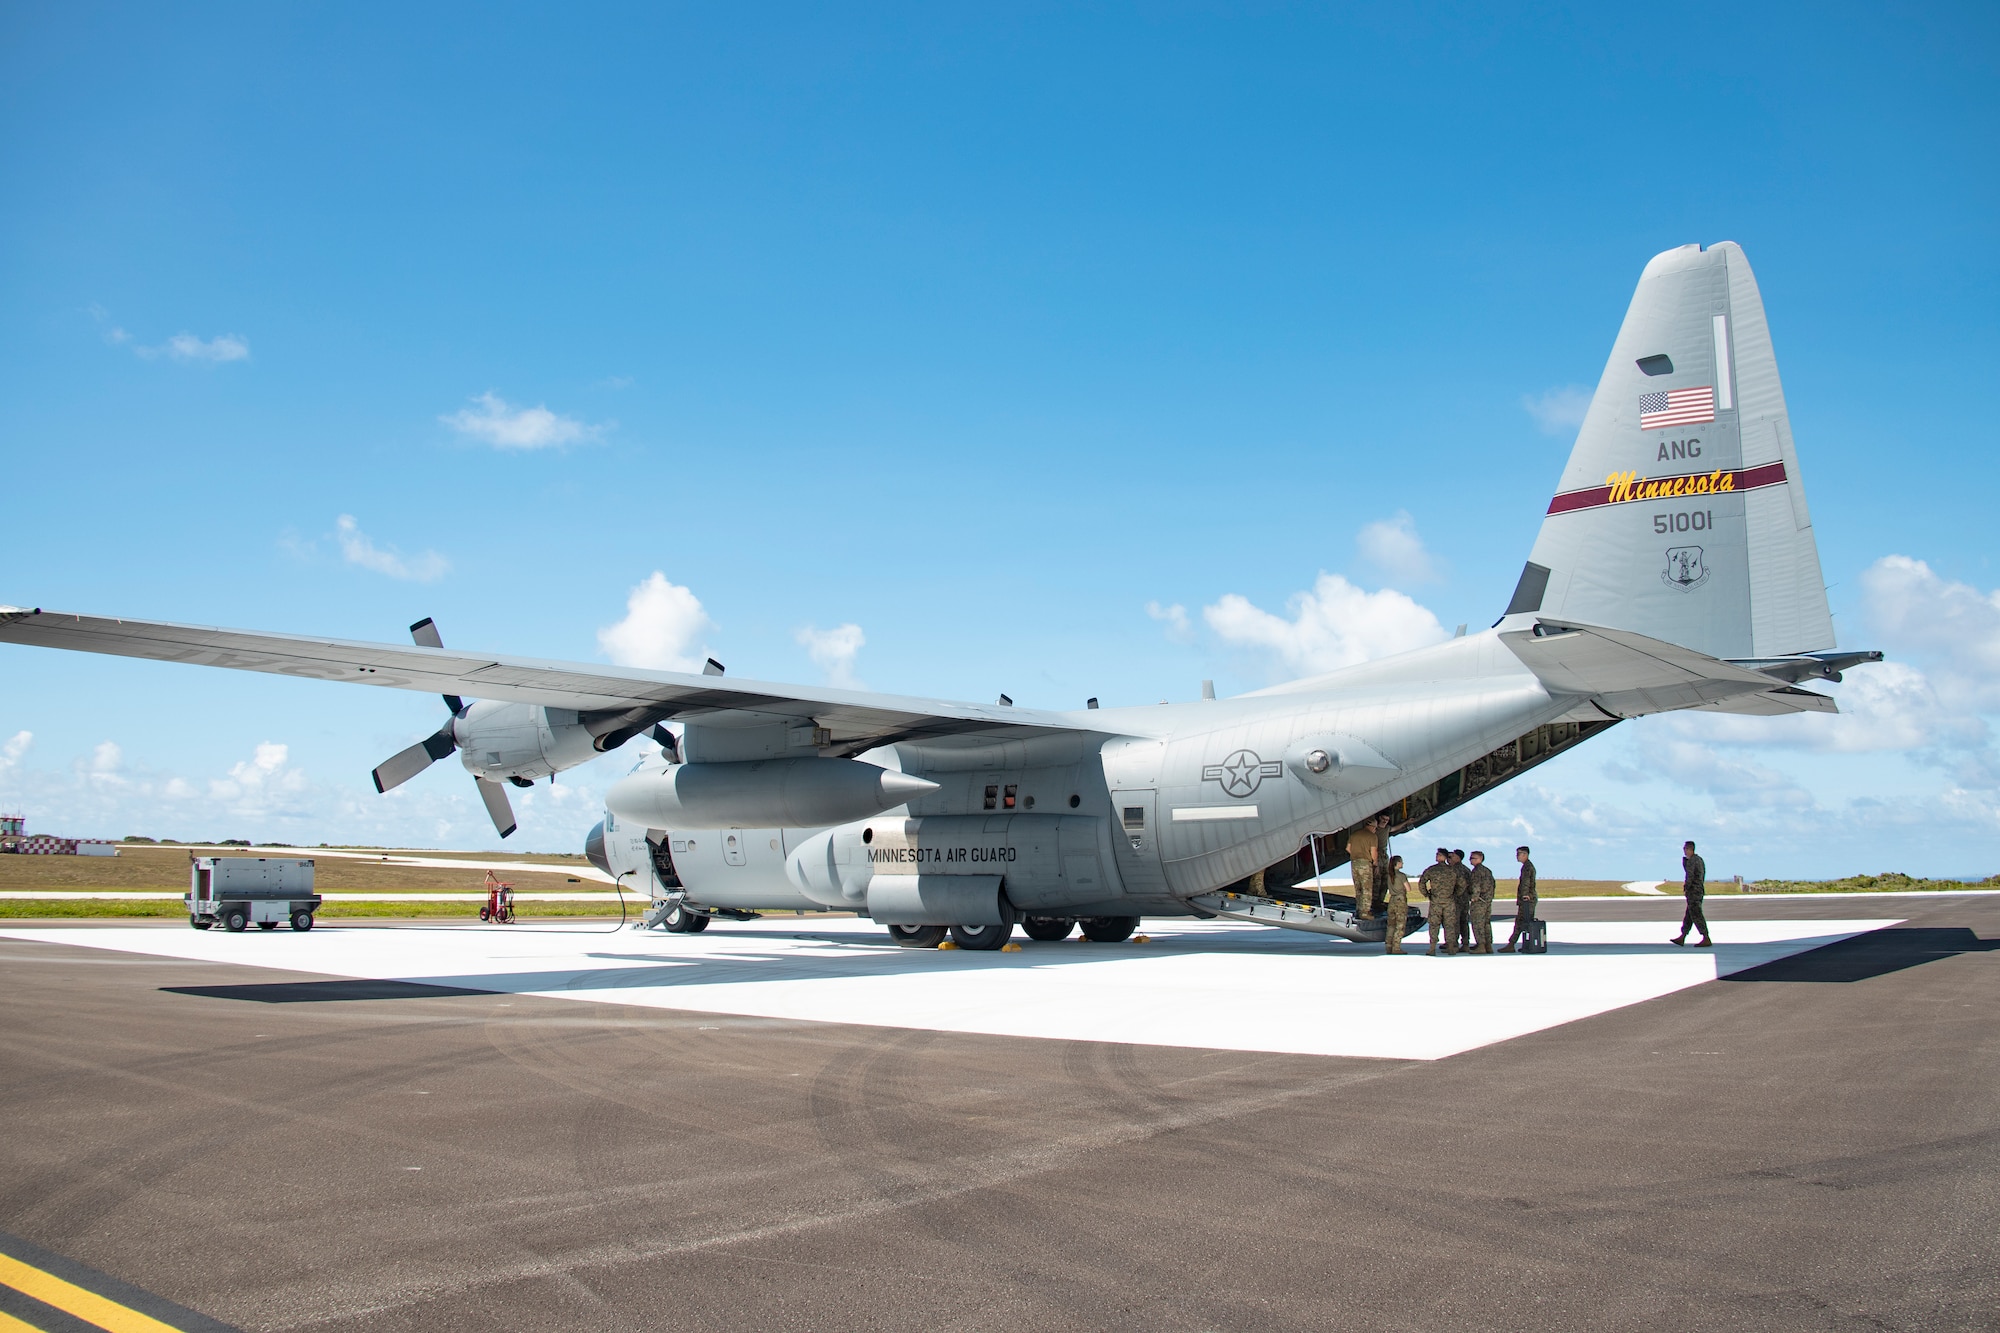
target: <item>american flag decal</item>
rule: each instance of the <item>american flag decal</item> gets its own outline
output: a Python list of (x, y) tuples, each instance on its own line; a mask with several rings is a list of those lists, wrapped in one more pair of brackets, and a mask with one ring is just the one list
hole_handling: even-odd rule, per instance
[(1710, 422), (1715, 419), (1713, 386), (1694, 387), (1642, 393), (1639, 397), (1640, 429), (1654, 429)]

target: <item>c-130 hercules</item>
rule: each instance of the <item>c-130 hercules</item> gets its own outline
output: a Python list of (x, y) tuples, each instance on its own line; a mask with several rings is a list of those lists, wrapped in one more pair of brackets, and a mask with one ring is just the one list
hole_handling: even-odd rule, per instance
[(1366, 940), (1383, 927), (1297, 887), (1347, 860), (1350, 835), (1365, 828), (1378, 840), (1408, 831), (1627, 718), (1682, 709), (1757, 715), (1836, 711), (1832, 699), (1798, 687), (1882, 654), (1838, 651), (1762, 301), (1742, 249), (1727, 242), (1665, 251), (1647, 265), (1507, 611), (1485, 632), (1233, 698), (1158, 706), (1060, 712), (968, 704), (454, 652), (422, 621), (411, 648), (0, 608), (0, 640), (442, 693), (453, 715), (441, 730), (375, 770), (384, 791), (457, 749), (504, 837), (514, 829), (503, 781), (525, 786), (649, 731), (664, 748), (611, 787), (588, 853), (606, 871), (650, 888), (670, 929), (768, 910), (860, 911), (907, 945), (1000, 948), (1018, 921), (1036, 938), (1062, 938), (1080, 921), (1092, 939), (1124, 939), (1143, 915), (1236, 916)]

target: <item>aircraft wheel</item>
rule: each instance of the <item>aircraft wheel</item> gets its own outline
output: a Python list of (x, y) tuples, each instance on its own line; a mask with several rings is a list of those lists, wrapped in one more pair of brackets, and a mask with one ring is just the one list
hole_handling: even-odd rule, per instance
[(299, 932), (306, 932), (312, 929), (314, 922), (313, 915), (307, 911), (301, 910), (291, 913), (290, 924), (293, 930)]
[(670, 906), (668, 910), (661, 918), (662, 927), (671, 933), (697, 933), (706, 928), (708, 918), (688, 909), (684, 903), (676, 902)]
[(1121, 942), (1130, 938), (1138, 926), (1139, 917), (1100, 917), (1084, 919), (1080, 922), (1084, 937), (1095, 942)]
[(1073, 918), (1028, 918), (1023, 923), (1023, 930), (1031, 940), (1043, 942), (1056, 942), (1066, 939), (1077, 925)]
[(689, 913), (690, 920), (685, 929), (686, 933), (701, 933), (708, 928), (712, 920), (709, 916), (697, 913)]
[(1011, 922), (977, 926), (956, 925), (949, 928), (950, 937), (959, 948), (967, 950), (988, 951), (998, 950), (1005, 945), (1012, 932)]
[(239, 907), (231, 907), (223, 915), (221, 919), (225, 929), (232, 933), (239, 933), (245, 930), (249, 922), (249, 918), (246, 909)]
[(904, 947), (917, 948), (935, 948), (944, 941), (948, 932), (948, 927), (935, 925), (889, 925), (888, 930), (893, 941)]

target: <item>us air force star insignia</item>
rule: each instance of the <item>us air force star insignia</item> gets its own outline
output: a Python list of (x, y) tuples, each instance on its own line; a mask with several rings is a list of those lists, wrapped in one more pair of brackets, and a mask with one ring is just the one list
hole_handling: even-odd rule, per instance
[(1272, 761), (1262, 761), (1254, 751), (1244, 749), (1231, 753), (1221, 764), (1204, 766), (1203, 780), (1219, 781), (1228, 795), (1241, 798), (1254, 794), (1263, 779), (1282, 775), (1282, 764)]

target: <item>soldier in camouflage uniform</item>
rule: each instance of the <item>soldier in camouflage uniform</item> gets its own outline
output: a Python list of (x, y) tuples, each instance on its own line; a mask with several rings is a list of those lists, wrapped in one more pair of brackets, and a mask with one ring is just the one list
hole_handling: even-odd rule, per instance
[(1372, 915), (1378, 876), (1374, 859), (1378, 850), (1377, 836), (1371, 825), (1365, 825), (1350, 832), (1348, 842), (1357, 917), (1364, 918)]
[(1705, 863), (1695, 850), (1695, 842), (1689, 841), (1684, 844), (1684, 879), (1683, 892), (1686, 905), (1680, 933), (1669, 941), (1677, 946), (1684, 946), (1690, 929), (1699, 928), (1702, 937), (1696, 947), (1713, 947), (1703, 908), (1705, 893)]
[(1456, 953), (1455, 935), (1456, 927), (1455, 894), (1459, 877), (1449, 860), (1449, 850), (1438, 847), (1434, 865), (1425, 869), (1419, 880), (1419, 890), (1429, 902), (1428, 922), (1429, 956), (1436, 956), (1441, 933), (1447, 956)]
[(1471, 875), (1465, 864), (1466, 857), (1463, 850), (1455, 849), (1450, 854), (1450, 863), (1457, 877), (1454, 893), (1455, 917), (1455, 949), (1460, 953), (1471, 952)]
[(1404, 859), (1399, 855), (1390, 857), (1385, 873), (1385, 954), (1404, 954), (1401, 944), (1406, 923), (1409, 880), (1402, 868)]
[(1526, 846), (1519, 846), (1516, 855), (1521, 868), (1517, 884), (1515, 921), (1510, 940), (1501, 951), (1514, 951), (1517, 945), (1527, 941), (1535, 917), (1538, 900), (1538, 880), (1536, 868), (1530, 857), (1530, 849)]
[(1471, 952), (1489, 955), (1494, 953), (1491, 922), (1492, 905), (1496, 891), (1495, 876), (1485, 864), (1483, 851), (1475, 850), (1472, 854), (1467, 876), (1470, 888), (1470, 913), (1473, 944)]

